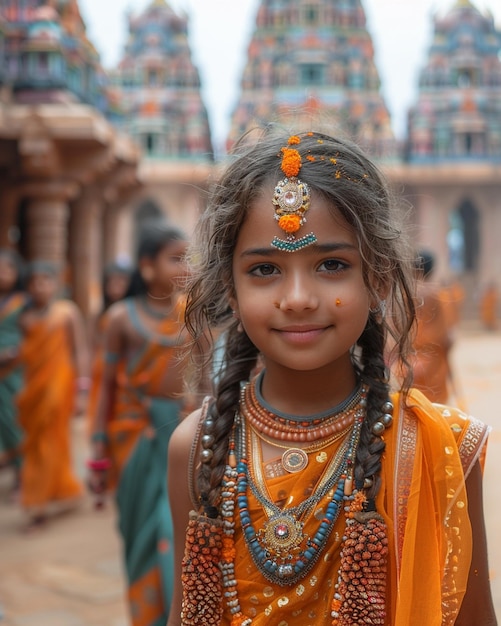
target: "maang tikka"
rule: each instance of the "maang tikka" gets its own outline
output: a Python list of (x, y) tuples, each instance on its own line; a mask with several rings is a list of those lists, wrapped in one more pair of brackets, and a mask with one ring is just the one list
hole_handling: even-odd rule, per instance
[(288, 146), (281, 148), (282, 158), (281, 168), (286, 177), (276, 184), (272, 202), (275, 207), (275, 217), (279, 226), (287, 235), (285, 240), (275, 236), (270, 245), (282, 251), (294, 252), (312, 244), (317, 241), (315, 234), (311, 232), (297, 239), (295, 234), (306, 221), (305, 215), (310, 208), (310, 191), (308, 185), (297, 177), (302, 165), (301, 155), (296, 149), (289, 147), (300, 143), (300, 138), (294, 135), (288, 138)]

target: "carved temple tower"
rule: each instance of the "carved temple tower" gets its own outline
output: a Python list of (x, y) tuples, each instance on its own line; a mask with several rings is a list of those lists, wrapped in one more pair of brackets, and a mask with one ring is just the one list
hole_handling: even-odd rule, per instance
[(417, 241), (437, 254), (439, 274), (443, 277), (457, 276), (462, 279), (472, 301), (482, 285), (494, 280), (501, 288), (501, 248), (498, 241), (501, 227), (501, 31), (497, 28), (490, 13), (482, 14), (470, 0), (456, 0), (448, 12), (434, 17), (434, 32), (426, 61), (420, 75), (417, 99), (408, 116), (408, 134), (404, 158), (405, 164), (396, 174), (397, 179), (405, 183), (405, 191), (413, 205)]
[(228, 141), (229, 148), (242, 133), (253, 127), (271, 122), (291, 122), (296, 129), (300, 125), (308, 128), (313, 121), (317, 129), (320, 121), (331, 129), (337, 129), (366, 148), (370, 153), (379, 157), (391, 157), (396, 150), (389, 113), (380, 91), (380, 79), (375, 65), (372, 39), (367, 29), (365, 13), (360, 0), (262, 0), (257, 13), (255, 28), (248, 49), (247, 61), (241, 82), (241, 94), (233, 113)]
[(129, 17), (129, 32), (124, 54), (117, 68), (112, 74), (114, 96), (122, 105), (121, 127), (133, 138), (142, 150), (141, 177), (144, 184), (144, 192), (135, 207), (136, 225), (152, 217), (165, 215), (190, 233), (197, 219), (201, 203), (201, 195), (213, 163), (213, 153), (207, 111), (201, 96), (201, 84), (198, 70), (192, 61), (188, 35), (188, 17), (175, 12), (165, 0), (153, 0), (141, 14)]

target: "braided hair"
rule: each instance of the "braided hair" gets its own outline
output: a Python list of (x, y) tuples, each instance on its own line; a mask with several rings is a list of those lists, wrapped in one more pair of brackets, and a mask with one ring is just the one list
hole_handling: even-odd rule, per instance
[[(413, 298), (412, 263), (414, 256), (400, 227), (402, 212), (393, 200), (387, 183), (379, 170), (358, 147), (349, 141), (324, 134), (307, 132), (299, 135), (300, 141), (295, 147), (302, 157), (301, 180), (323, 197), (339, 212), (353, 229), (358, 241), (365, 284), (372, 302), (386, 300), (386, 316), (380, 307), (370, 311), (366, 326), (353, 351), (353, 363), (359, 374), (368, 385), (367, 411), (358, 448), (355, 478), (358, 483), (369, 478), (368, 498), (374, 498), (380, 487), (379, 473), (385, 444), (381, 437), (373, 433), (373, 426), (381, 416), (381, 409), (389, 394), (388, 358), (387, 349), (391, 342), (394, 354), (391, 358), (403, 364), (402, 391), (408, 391), (411, 378), (407, 357), (411, 343), (410, 332), (415, 316)], [(224, 326), (224, 366), (215, 391), (215, 400), (210, 410), (213, 455), (209, 463), (202, 463), (197, 476), (198, 489), (207, 514), (215, 517), (220, 498), (220, 486), (226, 463), (229, 439), (239, 402), (241, 381), (248, 380), (258, 358), (258, 350), (232, 316), (229, 300), (233, 295), (232, 262), (238, 235), (250, 206), (265, 186), (275, 183), (284, 176), (280, 169), (281, 148), (287, 145), (288, 134), (274, 128), (267, 128), (255, 142), (241, 141), (218, 182), (214, 184), (207, 207), (200, 219), (191, 248), (192, 279), (188, 293), (186, 323), (195, 341)]]

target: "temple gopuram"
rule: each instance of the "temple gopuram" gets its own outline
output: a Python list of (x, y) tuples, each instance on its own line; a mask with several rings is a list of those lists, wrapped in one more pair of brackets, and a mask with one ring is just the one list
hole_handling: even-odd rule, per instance
[(321, 120), (326, 129), (334, 129), (360, 144), (373, 155), (387, 159), (395, 155), (396, 150), (389, 112), (380, 91), (380, 79), (374, 60), (374, 49), (371, 37), (367, 29), (365, 13), (360, 0), (298, 0), (294, 2), (282, 0), (263, 0), (259, 5), (254, 32), (248, 47), (247, 59), (241, 82), (241, 93), (232, 116), (228, 145), (229, 149), (238, 137), (254, 127), (273, 122), (309, 129), (312, 120)]
[(470, 296), (476, 296), (478, 288), (494, 280), (498, 283), (501, 272), (501, 249), (497, 240), (501, 224), (501, 30), (496, 27), (491, 13), (483, 14), (468, 0), (456, 0), (448, 12), (434, 17), (432, 41), (420, 75), (417, 99), (408, 114), (408, 128), (401, 166), (394, 168), (392, 175), (395, 181), (404, 185), (404, 192), (413, 207), (413, 222), (418, 243), (436, 254), (438, 262), (437, 273), (443, 278), (459, 277)]
[(135, 204), (133, 227), (136, 233), (142, 221), (159, 216), (166, 216), (190, 233), (197, 221), (214, 159), (207, 111), (202, 99), (199, 73), (191, 58), (191, 51), (188, 39), (188, 17), (175, 12), (164, 0), (155, 0), (140, 14), (128, 18), (128, 37), (123, 56), (117, 68), (111, 75), (113, 97), (123, 105), (119, 126), (140, 146), (143, 156), (140, 167), (140, 176), (145, 189)]
[(3, 0), (0, 10), (0, 246), (14, 247), (28, 260), (49, 260), (59, 264), (69, 295), (75, 299), (85, 315), (95, 313), (101, 305), (101, 280), (103, 264), (120, 254), (125, 201), (139, 188), (138, 169), (140, 151), (127, 135), (118, 130), (107, 118), (109, 106), (104, 76), (96, 50), (88, 39), (76, 0), (55, 0), (49, 3), (30, 0)]

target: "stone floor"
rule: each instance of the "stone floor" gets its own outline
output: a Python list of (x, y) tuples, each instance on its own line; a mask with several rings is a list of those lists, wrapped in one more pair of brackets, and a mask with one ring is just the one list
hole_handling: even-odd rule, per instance
[[(9, 478), (4, 471), (0, 476), (0, 626), (127, 626), (128, 622), (124, 600), (124, 586), (121, 566), (119, 537), (116, 531), (114, 511), (111, 505), (98, 512), (87, 497), (78, 509), (70, 513), (61, 513), (40, 533), (27, 536), (19, 532), (23, 521), (18, 509), (7, 502)], [(499, 481), (501, 472), (501, 332), (488, 334), (473, 328), (460, 332), (453, 354), (453, 361), (459, 400), (466, 403), (469, 411), (493, 427), (489, 447), (485, 472), (484, 491), (485, 511), (489, 545), (492, 586), (497, 613), (501, 619), (501, 550)], [(83, 422), (74, 422), (73, 429), (77, 465), (81, 472), (86, 454)]]

